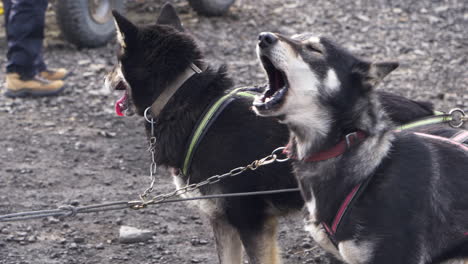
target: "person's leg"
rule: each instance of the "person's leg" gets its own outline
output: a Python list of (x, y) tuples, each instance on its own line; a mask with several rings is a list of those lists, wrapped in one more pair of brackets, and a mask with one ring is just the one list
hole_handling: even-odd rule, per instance
[(4, 17), (5, 22), (4, 24), (6, 29), (8, 23), (9, 11), (10, 13), (11, 0), (2, 0), (4, 11)]
[(22, 78), (29, 79), (34, 77), (38, 72), (37, 66), (41, 66), (42, 51), (42, 47), (44, 35), (45, 13), (48, 2), (47, 0), (16, 0), (14, 1), (4, 1), (9, 2), (8, 7), (6, 28), (8, 44), (7, 59), (7, 73), (18, 73)]
[(6, 27), (8, 46), (7, 54), (6, 77), (6, 90), (5, 95), (9, 97), (38, 96), (54, 95), (59, 93), (63, 90), (64, 84), (61, 80), (51, 81), (38, 75), (46, 69), (45, 65), (42, 59), (42, 47), (44, 35), (45, 13), (48, 2), (47, 0), (3, 0), (7, 8), (6, 17)]

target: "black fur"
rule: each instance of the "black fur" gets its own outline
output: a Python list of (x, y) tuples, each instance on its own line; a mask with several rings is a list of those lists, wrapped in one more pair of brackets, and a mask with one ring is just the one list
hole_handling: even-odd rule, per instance
[[(161, 93), (165, 87), (187, 68), (190, 63), (194, 63), (200, 67), (206, 67), (202, 55), (193, 39), (179, 28), (172, 27), (166, 18), (164, 25), (159, 24), (142, 27), (136, 27), (118, 14), (114, 14), (119, 27), (125, 38), (126, 48), (120, 58), (123, 73), (131, 89), (130, 94), (134, 105), (140, 115)], [(251, 101), (240, 97), (223, 111), (201, 142), (195, 153), (189, 175), (190, 183), (200, 182), (210, 176), (226, 172), (236, 167), (248, 164), (254, 160), (270, 154), (272, 150), (287, 143), (288, 133), (286, 126), (278, 124), (274, 119), (257, 117), (250, 109)], [(171, 99), (156, 120), (155, 135), (157, 139), (156, 160), (159, 165), (175, 168), (181, 168), (189, 138), (198, 119), (208, 105), (215, 99), (227, 93), (232, 87), (233, 83), (226, 73), (224, 65), (218, 69), (208, 68), (201, 73), (195, 75), (187, 81)], [(268, 218), (298, 210), (303, 207), (303, 201), (299, 193), (282, 194), (222, 199), (222, 206), (216, 214), (209, 215), (210, 219), (225, 218), (239, 232), (247, 250), (248, 233), (260, 233)], [(281, 189), (298, 187), (289, 163), (271, 165), (201, 188), (201, 194), (242, 192)], [(400, 123), (409, 119), (432, 114), (432, 109), (398, 96), (382, 93), (382, 102), (389, 102), (386, 107), (390, 109), (395, 122)], [(399, 111), (404, 104), (409, 111)], [(150, 131), (148, 123), (145, 130)]]

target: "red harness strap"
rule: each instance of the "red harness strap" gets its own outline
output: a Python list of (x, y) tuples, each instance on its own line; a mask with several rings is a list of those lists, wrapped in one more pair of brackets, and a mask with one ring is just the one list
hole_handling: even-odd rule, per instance
[[(346, 135), (344, 139), (337, 144), (331, 148), (320, 152), (315, 153), (309, 156), (302, 159), (302, 161), (311, 162), (322, 161), (326, 160), (342, 155), (347, 149), (356, 144), (360, 142), (368, 136), (362, 131), (357, 131)], [(346, 196), (332, 222), (331, 227), (325, 222), (321, 222), (334, 245), (337, 246), (335, 239), (335, 234), (340, 223), (342, 219), (350, 207), (351, 204), (357, 197), (361, 192), (367, 185), (370, 179), (368, 179), (363, 183), (359, 184), (353, 188), (351, 192)], [(296, 158), (291, 156), (291, 145), (288, 144), (283, 152), (291, 158)]]
[[(338, 143), (334, 146), (329, 149), (315, 153), (314, 153), (309, 156), (302, 159), (302, 161), (311, 162), (321, 161), (330, 159), (341, 155), (349, 148), (353, 145), (361, 141), (368, 136), (362, 131), (357, 131), (346, 135), (345, 138)], [(296, 159), (298, 158), (292, 155), (291, 144), (288, 144), (282, 152), (292, 159)]]
[(361, 188), (362, 184), (358, 184), (360, 185), (355, 186), (351, 192), (350, 192), (342, 203), (339, 209), (332, 222), (332, 226), (330, 227), (326, 222), (322, 222), (322, 224), (330, 237), (334, 237), (335, 234), (337, 230), (337, 228), (343, 217), (345, 213), (348, 209), (350, 205), (350, 204), (354, 199), (357, 193)]

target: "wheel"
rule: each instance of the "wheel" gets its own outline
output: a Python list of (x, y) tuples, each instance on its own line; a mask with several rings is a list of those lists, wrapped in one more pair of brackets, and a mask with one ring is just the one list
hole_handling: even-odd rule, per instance
[(79, 47), (96, 47), (104, 45), (115, 35), (115, 27), (111, 11), (114, 9), (122, 13), (125, 11), (125, 0), (58, 0), (56, 3), (56, 14), (57, 22), (65, 39)]
[(235, 1), (236, 0), (188, 0), (190, 5), (198, 14), (206, 16), (220, 16), (226, 13), (230, 7)]

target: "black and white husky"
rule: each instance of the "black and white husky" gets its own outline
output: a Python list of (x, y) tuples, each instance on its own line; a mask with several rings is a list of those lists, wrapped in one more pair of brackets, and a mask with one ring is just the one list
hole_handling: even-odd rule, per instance
[(320, 245), (347, 263), (409, 263), (438, 263), (468, 258), (468, 146), (441, 137), (415, 132), (395, 132), (392, 121), (373, 88), (399, 64), (392, 62), (370, 63), (353, 56), (328, 39), (310, 34), (303, 34), (287, 37), (272, 33), (262, 33), (259, 37), (257, 53), (269, 78), (269, 88), (254, 100), (254, 109), (260, 116), (275, 117), (288, 126), (290, 133), (290, 141), (286, 150), (293, 159), (293, 167), (309, 213), (306, 228)]
[[(204, 137), (197, 149), (188, 175), (182, 176), (177, 173), (182, 165), (187, 143), (198, 120), (211, 102), (233, 89), (232, 81), (227, 75), (225, 67), (217, 69), (211, 67), (205, 62), (197, 45), (191, 36), (185, 32), (173, 7), (166, 4), (154, 25), (138, 27), (118, 14), (114, 14), (118, 30), (118, 38), (121, 47), (118, 57), (118, 63), (106, 78), (107, 85), (113, 89), (123, 90), (123, 96), (116, 105), (117, 112), (129, 115), (134, 111), (141, 116), (146, 108), (155, 104), (159, 112), (155, 117), (157, 125), (154, 132), (157, 138), (156, 159), (158, 164), (172, 169), (176, 188), (185, 185), (190, 177), (190, 183), (197, 183), (213, 175), (227, 172), (236, 167), (248, 164), (254, 160), (266, 156), (274, 149), (287, 143), (289, 134), (286, 127), (269, 118), (259, 118), (250, 110), (251, 100), (244, 98), (239, 98), (233, 102), (222, 112)], [(281, 194), (208, 200), (194, 204), (207, 215), (213, 228), (220, 263), (242, 264), (242, 245), (245, 249), (250, 263), (279, 263), (280, 259), (276, 241), (277, 220), (278, 216), (300, 210), (304, 204), (300, 193), (285, 193)], [(291, 188), (298, 187), (289, 163), (270, 165), (200, 189), (189, 195), (197, 195), (257, 191)], [(432, 109), (427, 105), (389, 94), (381, 94), (383, 102), (392, 112), (392, 117), (396, 122), (401, 123), (432, 114)], [(179, 88), (172, 96), (168, 96), (167, 90)], [(204, 70), (196, 73), (192, 71), (193, 65)], [(160, 110), (161, 102), (162, 97), (166, 103)]]

